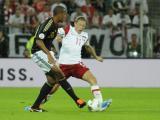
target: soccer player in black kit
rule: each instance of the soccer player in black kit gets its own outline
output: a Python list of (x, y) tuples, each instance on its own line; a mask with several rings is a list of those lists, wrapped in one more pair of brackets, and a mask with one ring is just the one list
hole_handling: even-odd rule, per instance
[(54, 16), (50, 18), (41, 24), (39, 26), (35, 34), (35, 38), (34, 43), (32, 49), (32, 59), (45, 73), (47, 80), (47, 82), (43, 85), (37, 98), (33, 105), (30, 107), (26, 107), (25, 110), (27, 110), (31, 112), (42, 112), (46, 111), (39, 107), (43, 100), (48, 94), (54, 86), (58, 82), (61, 86), (75, 102), (78, 106), (80, 108), (84, 107), (86, 104), (83, 100), (77, 97), (73, 90), (71, 86), (65, 79), (65, 77), (58, 64), (54, 56), (54, 54), (51, 50), (53, 40), (54, 40), (57, 35), (58, 27), (58, 23), (60, 23), (64, 21), (66, 17), (66, 11), (63, 7), (59, 6), (58, 6), (54, 9), (53, 14)]

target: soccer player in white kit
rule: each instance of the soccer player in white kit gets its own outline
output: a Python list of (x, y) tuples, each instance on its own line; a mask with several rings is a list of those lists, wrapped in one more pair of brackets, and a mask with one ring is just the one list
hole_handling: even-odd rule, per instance
[[(107, 101), (104, 102), (103, 99), (102, 94), (100, 90), (100, 88), (97, 83), (97, 81), (95, 77), (87, 67), (82, 63), (81, 58), (81, 50), (84, 45), (86, 49), (97, 61), (103, 62), (103, 58), (99, 56), (96, 55), (95, 51), (91, 45), (89, 44), (88, 37), (88, 33), (83, 31), (85, 29), (86, 25), (87, 22), (85, 18), (81, 16), (80, 16), (75, 19), (74, 27), (73, 27), (70, 25), (63, 29), (59, 29), (58, 33), (57, 40), (62, 42), (62, 46), (60, 50), (59, 62), (60, 66), (60, 67), (66, 78), (73, 77), (81, 79), (88, 82), (91, 86), (91, 90), (93, 94), (94, 98), (98, 100), (100, 104), (105, 104), (103, 109), (105, 110), (111, 103), (111, 100)], [(56, 91), (53, 89), (50, 94), (54, 93)]]

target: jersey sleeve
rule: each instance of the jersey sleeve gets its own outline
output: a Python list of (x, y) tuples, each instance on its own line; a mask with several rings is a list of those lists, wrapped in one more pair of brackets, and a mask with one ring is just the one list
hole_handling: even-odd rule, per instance
[(63, 28), (59, 28), (58, 31), (58, 35), (62, 37), (62, 39), (65, 35), (65, 32)]
[(48, 32), (51, 27), (53, 21), (50, 19), (50, 20), (43, 23), (39, 25), (39, 28), (38, 26), (37, 30), (35, 34), (35, 38), (39, 40), (44, 40), (47, 36)]
[(68, 33), (70, 29), (70, 25), (68, 25), (64, 28), (59, 28), (58, 31), (58, 35), (62, 36), (60, 37), (65, 37)]

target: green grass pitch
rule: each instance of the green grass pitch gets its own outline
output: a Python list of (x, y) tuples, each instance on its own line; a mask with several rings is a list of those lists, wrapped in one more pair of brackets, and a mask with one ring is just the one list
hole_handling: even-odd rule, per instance
[[(87, 108), (87, 107), (83, 109), (79, 109), (69, 97), (62, 89), (59, 89), (49, 102), (43, 106), (49, 112), (43, 113), (33, 113), (24, 111), (24, 106), (32, 104), (39, 91), (39, 88), (0, 88), (0, 120), (160, 120), (160, 88), (102, 88), (102, 90), (104, 98), (112, 98), (113, 102), (109, 109), (108, 109), (104, 112), (89, 112)], [(88, 99), (92, 98), (92, 96), (89, 88), (75, 88), (76, 93), (87, 101)]]

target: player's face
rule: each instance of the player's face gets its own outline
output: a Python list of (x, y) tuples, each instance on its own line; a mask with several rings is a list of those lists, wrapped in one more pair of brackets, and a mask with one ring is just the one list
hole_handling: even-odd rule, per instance
[(132, 35), (132, 43), (137, 43), (137, 36), (136, 35)]
[(79, 21), (75, 22), (75, 28), (79, 34), (80, 33), (86, 28), (86, 21), (81, 20), (77, 20)]
[(112, 16), (113, 14), (113, 10), (109, 10), (109, 15)]
[(66, 12), (62, 12), (60, 15), (60, 22), (62, 22), (66, 21), (67, 17), (67, 13)]
[(137, 40), (137, 36), (136, 35), (132, 35), (132, 40)]

